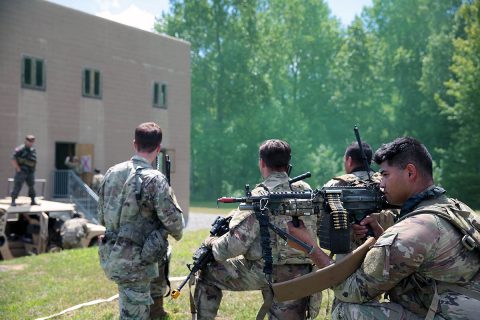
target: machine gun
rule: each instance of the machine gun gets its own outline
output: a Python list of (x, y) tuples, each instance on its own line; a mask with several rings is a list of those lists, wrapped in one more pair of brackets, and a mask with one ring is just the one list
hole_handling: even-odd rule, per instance
[[(387, 202), (377, 183), (372, 182), (363, 187), (344, 186), (340, 187), (330, 187), (300, 192), (274, 192), (258, 196), (251, 196), (247, 186), (246, 197), (223, 197), (216, 200), (221, 203), (227, 203), (240, 202), (239, 209), (267, 213), (273, 215), (286, 215), (291, 217), (295, 226), (300, 216), (318, 215), (322, 222), (322, 227), (318, 234), (322, 248), (327, 249), (334, 253), (350, 253), (350, 224), (358, 223), (369, 214), (388, 208), (393, 208)], [(272, 228), (267, 222), (267, 227)]]
[[(187, 268), (191, 271), (185, 279), (176, 290), (173, 290), (171, 294), (172, 298), (176, 299), (180, 296), (180, 292), (187, 283), (191, 277), (193, 275), (197, 272), (205, 267), (209, 262), (214, 261), (213, 253), (211, 248), (204, 244), (202, 244), (196, 251), (193, 256), (193, 264), (187, 264)], [(229, 231), (229, 224), (232, 217), (224, 217), (218, 216), (214, 222), (212, 223), (212, 227), (210, 231), (211, 236), (219, 237), (223, 235)]]

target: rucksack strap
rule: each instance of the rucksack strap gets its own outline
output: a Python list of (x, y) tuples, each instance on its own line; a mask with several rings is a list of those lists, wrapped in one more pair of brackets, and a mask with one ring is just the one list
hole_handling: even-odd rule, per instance
[(135, 173), (135, 192), (136, 200), (139, 201), (141, 200), (142, 194), (142, 186), (143, 180), (141, 174), (141, 172), (144, 168), (140, 166), (136, 168)]

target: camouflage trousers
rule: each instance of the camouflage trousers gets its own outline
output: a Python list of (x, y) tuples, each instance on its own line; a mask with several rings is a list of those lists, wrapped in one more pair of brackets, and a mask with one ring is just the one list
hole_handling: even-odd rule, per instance
[[(359, 320), (379, 320), (383, 319), (394, 320), (419, 320), (425, 318), (411, 312), (399, 304), (391, 302), (369, 302), (360, 304), (341, 302), (339, 302), (336, 306), (332, 313), (332, 319)], [(443, 317), (436, 317), (433, 319), (437, 320), (444, 319)]]
[(16, 172), (14, 179), (14, 186), (11, 195), (12, 198), (17, 198), (22, 188), (24, 182), (27, 182), (26, 183), (28, 187), (28, 196), (31, 197), (35, 197), (36, 193), (35, 194), (34, 184), (35, 180), (34, 176), (34, 172), (26, 172), (22, 170), (20, 172)]
[[(263, 272), (263, 263), (260, 261), (253, 261), (242, 258), (235, 258), (222, 262), (216, 262), (209, 264), (206, 268), (202, 270), (196, 284), (195, 291), (195, 301), (197, 309), (197, 320), (215, 319), (222, 299), (222, 290), (235, 291), (240, 291), (261, 290), (264, 300), (269, 301), (273, 301), (268, 311), (269, 319), (287, 319), (291, 320), (300, 319), (305, 319), (308, 305), (308, 297), (303, 299), (286, 301), (281, 303), (273, 300), (273, 294)], [(274, 282), (278, 282), (285, 281), (310, 272), (312, 266), (304, 264), (299, 265), (278, 265), (273, 267), (273, 272), (272, 277)]]
[(150, 281), (140, 281), (124, 283), (117, 283), (119, 292), (119, 298), (120, 320), (137, 319), (141, 320), (146, 319), (150, 319), (150, 305), (153, 304), (153, 299), (163, 297), (167, 291), (167, 287), (165, 279), (165, 265), (159, 267), (159, 277), (156, 278)]
[[(332, 319), (353, 319), (357, 320), (378, 319), (409, 320), (414, 320), (425, 319), (425, 315), (421, 315), (414, 313), (398, 303), (390, 302), (370, 302), (360, 304), (341, 302), (337, 299), (338, 303), (332, 313)], [(433, 317), (434, 320), (443, 320), (447, 319), (454, 320), (460, 320), (469, 319), (474, 320), (479, 319), (480, 301), (473, 297), (469, 297), (461, 294), (449, 291), (446, 291), (440, 294), (438, 306), (436, 312)], [(429, 310), (424, 310), (425, 314)]]

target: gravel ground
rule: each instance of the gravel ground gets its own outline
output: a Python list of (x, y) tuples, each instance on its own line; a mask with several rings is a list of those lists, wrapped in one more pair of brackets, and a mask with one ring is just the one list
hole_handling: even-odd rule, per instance
[(218, 216), (218, 215), (214, 214), (210, 214), (197, 212), (189, 212), (188, 223), (187, 222), (186, 230), (191, 230), (210, 229), (212, 224)]

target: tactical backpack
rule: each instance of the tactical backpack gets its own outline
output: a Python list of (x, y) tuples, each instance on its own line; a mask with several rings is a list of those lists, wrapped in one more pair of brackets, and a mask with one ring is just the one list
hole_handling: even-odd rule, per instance
[(470, 252), (475, 249), (480, 250), (480, 215), (463, 203), (455, 199), (449, 199), (450, 204), (444, 205), (434, 205), (428, 206), (419, 210), (416, 210), (410, 214), (409, 214), (404, 217), (425, 213), (434, 214), (447, 220), (463, 234), (462, 243)]

